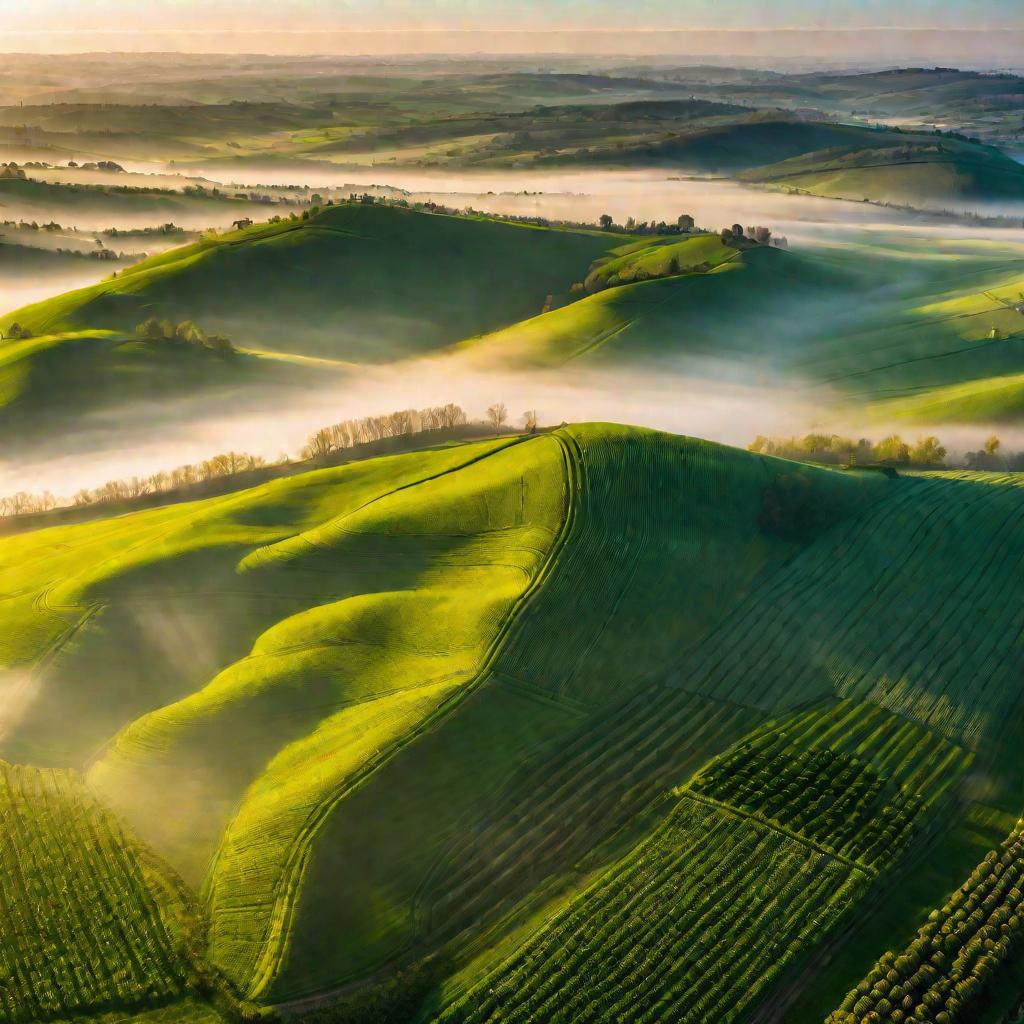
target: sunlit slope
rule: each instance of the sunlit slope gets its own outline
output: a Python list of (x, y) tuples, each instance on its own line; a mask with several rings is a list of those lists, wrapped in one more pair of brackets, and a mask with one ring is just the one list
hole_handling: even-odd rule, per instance
[(177, 1002), (185, 997), (193, 976), (182, 951), (173, 895), (141, 862), (139, 849), (122, 831), (113, 816), (99, 804), (74, 774), (0, 763), (0, 869), (5, 883), (0, 888), (0, 1019), (13, 1022), (64, 1019), (111, 1010), (125, 1012)]
[(212, 956), (237, 981), (259, 993), (273, 976), (281, 942), (287, 939), (293, 893), (301, 885), (308, 852), (323, 819), (344, 794), (425, 731), (444, 721), (477, 686), (518, 604), (527, 596), (561, 530), (566, 500), (564, 457), (556, 439), (543, 438), (520, 444), (386, 497), (249, 557), (239, 568), (267, 589), (302, 582), (321, 599), (309, 611), (281, 621), (258, 639), (249, 657), (228, 668), (197, 694), (133, 724), (90, 772), (90, 781), (195, 879), (200, 878), (227, 825), (207, 887), (213, 923)]
[[(612, 286), (569, 305), (461, 345), (459, 351), (474, 361), (514, 365), (557, 366), (582, 357), (601, 366), (630, 363), (666, 369), (689, 360), (691, 370), (709, 362), (724, 364), (743, 358), (745, 370), (784, 366), (796, 355), (812, 345), (819, 331), (799, 310), (830, 305), (841, 313), (864, 307), (854, 294), (877, 276), (877, 270), (863, 267), (856, 258), (848, 262), (826, 260), (764, 246), (735, 251), (701, 238), (678, 247), (685, 254), (687, 245), (701, 244), (699, 262), (715, 261), (707, 271), (693, 266), (678, 275)], [(610, 268), (626, 262), (620, 258)]]
[[(651, 702), (645, 692), (769, 565), (782, 563), (811, 538), (767, 533), (759, 522), (764, 492), (785, 465), (776, 460), (655, 432), (600, 426), (361, 463), (283, 480), (237, 495), (10, 538), (0, 543), (6, 630), (3, 651), (8, 701), (3, 753), (22, 760), (91, 765), (90, 780), (101, 794), (205, 893), (211, 917), (211, 953), (242, 991), (272, 999), (321, 989), (448, 941), (471, 906), (483, 917), (506, 911), (657, 797), (668, 773), (683, 776), (761, 716), (701, 698)], [(839, 519), (886, 492), (885, 479), (807, 469), (808, 485)], [(558, 750), (578, 768), (580, 785), (566, 788), (552, 771), (538, 784), (520, 775), (542, 752)], [(505, 818), (500, 835), (479, 849), (474, 838), (492, 827), (496, 792), (513, 807), (526, 785), (537, 796), (528, 809)], [(608, 714), (623, 724), (613, 752), (600, 758)], [(650, 742), (671, 753), (668, 759), (632, 756)], [(365, 884), (338, 886), (337, 878), (359, 875)]]
[(508, 442), (495, 442), (381, 458), (279, 480), (237, 494), (76, 525), (51, 528), (4, 539), (0, 543), (0, 604), (5, 628), (0, 633), (0, 666), (6, 699), (0, 724), (0, 757), (41, 764), (80, 767), (121, 728), (144, 713), (188, 695), (204, 686), (218, 671), (245, 656), (261, 633), (284, 618), (309, 608), (324, 590), (329, 596), (343, 586), (328, 576), (306, 576), (294, 586), (265, 587), (257, 576), (237, 572), (239, 561), (261, 545), (283, 540), (356, 509), (396, 489), (459, 467)]
[[(577, 362), (596, 367), (631, 367), (655, 372), (678, 371), (693, 376), (790, 386), (799, 398), (836, 408), (836, 415), (863, 415), (867, 406), (884, 422), (906, 417), (928, 422), (1008, 420), (1024, 418), (1018, 379), (1024, 371), (1024, 315), (1016, 307), (1024, 303), (1024, 254), (1012, 241), (985, 244), (953, 239), (928, 241), (887, 236), (876, 244), (788, 251), (764, 246), (735, 250), (711, 268), (608, 287), (567, 306), (457, 346), (456, 355), (473, 365), (557, 367)], [(669, 250), (717, 241), (703, 238), (618, 257), (592, 271), (591, 278), (629, 272), (636, 264), (660, 266)]]
[(672, 135), (665, 139), (646, 141), (624, 148), (617, 154), (611, 149), (600, 151), (596, 158), (602, 162), (631, 164), (644, 163), (668, 164), (684, 169), (703, 172), (738, 172), (835, 146), (849, 145), (872, 136), (866, 129), (820, 121), (805, 121), (786, 115), (774, 116), (764, 114)]
[(872, 292), (873, 301), (860, 317), (849, 318), (836, 329), (822, 332), (818, 344), (807, 348), (793, 364), (793, 373), (813, 387), (829, 389), (841, 403), (862, 410), (866, 404), (882, 423), (904, 418), (931, 423), (1012, 420), (1024, 417), (1017, 382), (1024, 369), (1024, 315), (1017, 307), (1024, 305), (1024, 259), (1017, 247), (992, 247), (952, 241), (937, 243), (929, 259), (915, 249), (905, 253), (910, 263), (893, 261), (890, 281), (880, 283)]
[(490, 220), (437, 215), (389, 207), (352, 203), (323, 209), (308, 219), (261, 225), (166, 252), (101, 283), (17, 311), (0, 319), (0, 328), (17, 320), (37, 333), (102, 328), (128, 332), (148, 316), (197, 322), (207, 333), (225, 333), (244, 345), (365, 362), (380, 362), (429, 350), (538, 313), (551, 295), (564, 296), (595, 258), (629, 239), (599, 232), (536, 228)]
[[(474, 928), (511, 908), (538, 884), (563, 874), (573, 861), (647, 805), (672, 767), (684, 773), (709, 749), (716, 750), (750, 720), (741, 711), (698, 701), (687, 710), (663, 708), (659, 727), (633, 731), (627, 748), (608, 749), (609, 727), (628, 705), (650, 726), (640, 706), (654, 712), (648, 688), (767, 564), (784, 559), (799, 542), (766, 535), (757, 524), (761, 496), (778, 464), (712, 445), (650, 432), (603, 426), (558, 432), (570, 460), (574, 499), (564, 540), (533, 599), (524, 607), (493, 663), (488, 683), (437, 729), (384, 766), (338, 804), (315, 844), (277, 977), (264, 994), (274, 999), (315, 990), (430, 950), (468, 925)], [(834, 500), (837, 516), (871, 497), (885, 482), (811, 471), (812, 487)], [(560, 771), (545, 771), (540, 778), (522, 778), (523, 762), (557, 750), (579, 760), (572, 785)], [(708, 585), (710, 566), (727, 567), (713, 592)], [(638, 756), (647, 742), (660, 746), (664, 756)], [(360, 886), (337, 888), (338, 877), (359, 877)]]
[(927, 206), (943, 202), (1024, 200), (1024, 166), (994, 148), (949, 138), (880, 133), (880, 145), (867, 132), (857, 145), (838, 146), (804, 154), (745, 173), (744, 179), (793, 188), (826, 197)]

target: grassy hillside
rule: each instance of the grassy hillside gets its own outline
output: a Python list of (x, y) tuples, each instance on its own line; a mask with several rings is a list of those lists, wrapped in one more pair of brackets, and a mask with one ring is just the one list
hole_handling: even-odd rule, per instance
[(187, 195), (179, 192), (94, 186), (48, 182), (30, 179), (0, 178), (0, 218), (44, 222), (56, 221), (66, 226), (75, 225), (87, 230), (127, 226), (153, 226), (169, 221), (190, 228), (202, 228), (231, 223), (231, 219), (245, 217), (254, 208), (248, 202), (227, 197)]
[(879, 473), (830, 471), (635, 428), (589, 425), (358, 462), (278, 480), (230, 495), (0, 539), (0, 660), (7, 697), (0, 755), (29, 764), (88, 768), (88, 785), (197, 889), (210, 921), (207, 954), (237, 994), (272, 1004), (359, 982), (426, 976), (432, 989), (422, 1021), (617, 1021), (627, 1005), (635, 1018), (821, 1020), (891, 944), (910, 941), (923, 919), (1012, 826), (1024, 786), (1014, 741), (1020, 726), (1017, 576), (1023, 556), (1018, 481), (993, 474), (934, 473), (891, 479)]
[[(1024, 368), (1024, 317), (1016, 308), (1024, 294), (1024, 259), (1019, 245), (949, 240), (940, 242), (884, 236), (867, 245), (794, 252), (762, 246), (738, 250), (722, 246), (714, 235), (652, 247), (594, 265), (587, 286), (598, 290), (576, 302), (459, 346), (459, 355), (473, 365), (567, 367), (580, 359), (593, 366), (627, 367), (729, 380), (741, 365), (745, 383), (789, 384), (800, 395), (852, 417), (875, 416), (882, 424), (905, 418), (923, 423), (1018, 421), (1022, 414), (1019, 380)], [(677, 254), (679, 274), (660, 278), (673, 254)], [(708, 264), (685, 267), (698, 258)]]
[(199, 407), (217, 395), (230, 396), (234, 402), (257, 401), (271, 389), (297, 388), (325, 380), (326, 369), (247, 352), (219, 353), (200, 346), (170, 341), (150, 341), (109, 331), (79, 331), (4, 342), (0, 347), (0, 436), (16, 436), (23, 442), (46, 442), (58, 430), (109, 427), (131, 432), (133, 415), (147, 419), (151, 427), (157, 417), (180, 417), (190, 402)]
[(538, 313), (551, 295), (563, 298), (593, 260), (629, 239), (595, 232), (535, 228), (488, 220), (433, 215), (383, 206), (348, 204), (325, 209), (308, 219), (261, 225), (160, 254), (96, 286), (60, 296), (0, 317), (0, 328), (17, 320), (38, 334), (97, 329), (129, 331), (148, 316), (197, 322), (209, 333), (225, 333), (247, 346), (372, 363), (422, 353)]
[[(683, 366), (695, 373), (712, 361), (744, 360), (747, 367), (783, 367), (820, 340), (820, 334), (800, 312), (807, 306), (818, 307), (831, 302), (839, 313), (864, 306), (857, 296), (866, 283), (879, 279), (879, 268), (854, 258), (847, 261), (822, 260), (765, 246), (740, 251), (722, 245), (716, 236), (704, 236), (677, 245), (651, 249), (603, 264), (591, 276), (600, 283), (619, 283), (569, 305), (466, 343), (460, 348), (472, 362), (557, 366), (582, 357), (601, 364), (629, 364), (666, 369)], [(678, 252), (680, 275), (643, 281), (642, 267), (656, 269)]]
[[(662, 670), (770, 560), (786, 558), (795, 542), (765, 535), (757, 526), (760, 490), (771, 480), (770, 460), (658, 435), (597, 427), (569, 434), (381, 459), (277, 482), (229, 497), (5, 540), (8, 638), (3, 657), (18, 685), (3, 752), (23, 760), (79, 765), (102, 749), (89, 774), (91, 783), (196, 885), (202, 883), (213, 919), (211, 955), (243, 991), (278, 997), (317, 989), (392, 959), (412, 941), (429, 948), (452, 929), (451, 910), (437, 906), (424, 933), (416, 909), (424, 879), (451, 838), (490, 808), (494, 792), (519, 765), (562, 738), (586, 758), (594, 738), (591, 714), (632, 698), (643, 679)], [(485, 883), (498, 861), (485, 857), (459, 885), (487, 906), (525, 894), (531, 874)], [(708, 705), (710, 729), (677, 752), (681, 766), (744, 725), (743, 714), (720, 715)], [(652, 765), (637, 765), (614, 783), (644, 801), (658, 793)], [(882, 481), (811, 473), (853, 502)], [(618, 808), (606, 822), (585, 817), (564, 850), (584, 848), (620, 818)], [(527, 818), (493, 849), (532, 849), (539, 836)], [(669, 539), (683, 508), (695, 538), (714, 522), (715, 544)], [(638, 508), (631, 498), (635, 485), (664, 488), (665, 504)], [(330, 956), (309, 957), (342, 918), (349, 922)], [(601, 589), (585, 583), (591, 566), (615, 552)], [(620, 628), (638, 637), (644, 655), (628, 654), (613, 642)], [(367, 886), (337, 890), (338, 871), (364, 873)], [(731, 570), (712, 587), (705, 572), (728, 552)], [(556, 872), (562, 856), (537, 850), (531, 860)], [(413, 821), (420, 839), (413, 858), (405, 838)], [(570, 628), (578, 638), (570, 647), (556, 640)]]
[(801, 154), (742, 174), (745, 180), (773, 184), (828, 197), (925, 206), (969, 200), (995, 202), (1001, 200), (1024, 201), (1024, 166), (995, 149), (945, 137), (866, 132), (856, 144), (839, 145)]
[(591, 149), (588, 159), (602, 163), (625, 164), (655, 163), (703, 173), (735, 173), (833, 146), (847, 144), (868, 134), (862, 129), (820, 121), (807, 121), (784, 115), (757, 114), (731, 118), (720, 124), (696, 129), (656, 140), (644, 140), (634, 145)]

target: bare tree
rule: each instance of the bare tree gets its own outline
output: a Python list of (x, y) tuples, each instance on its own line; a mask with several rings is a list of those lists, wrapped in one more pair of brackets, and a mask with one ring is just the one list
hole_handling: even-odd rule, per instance
[(507, 420), (508, 416), (507, 408), (503, 402), (499, 402), (494, 404), (487, 409), (487, 416), (488, 420), (494, 429), (496, 433), (500, 432), (501, 428)]
[(536, 433), (537, 427), (537, 414), (535, 410), (528, 410), (522, 414), (522, 418), (524, 425), (524, 431), (531, 434)]

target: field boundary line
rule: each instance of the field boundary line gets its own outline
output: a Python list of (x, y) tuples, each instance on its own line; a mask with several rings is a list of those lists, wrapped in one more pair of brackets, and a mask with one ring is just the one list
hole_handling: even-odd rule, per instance
[[(361, 787), (400, 752), (433, 729), (486, 682), (494, 663), (525, 608), (543, 584), (561, 552), (570, 532), (578, 496), (578, 475), (573, 456), (563, 438), (556, 432), (549, 435), (556, 440), (562, 455), (566, 496), (566, 510), (561, 529), (533, 582), (517, 600), (494, 637), (475, 676), (437, 706), (418, 726), (368, 762), (338, 789), (312, 811), (305, 826), (297, 835), (282, 875), (283, 882), (264, 931), (263, 951), (251, 973), (246, 989), (250, 998), (258, 998), (273, 980), (287, 946), (303, 881), (311, 860), (313, 838), (343, 800)], [(509, 447), (505, 445), (447, 473), (454, 472)], [(520, 436), (511, 443), (521, 443), (534, 438)]]

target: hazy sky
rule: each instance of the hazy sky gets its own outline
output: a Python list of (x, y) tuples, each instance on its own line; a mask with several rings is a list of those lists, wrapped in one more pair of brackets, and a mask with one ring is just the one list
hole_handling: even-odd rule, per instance
[[(343, 52), (380, 52), (379, 40), (395, 37), (403, 50), (417, 49), (408, 32), (452, 33), (453, 50), (511, 50), (524, 32), (559, 30), (559, 48), (595, 49), (592, 40), (604, 41), (606, 52), (631, 49), (630, 36), (642, 36), (645, 30), (678, 30), (667, 37), (661, 52), (678, 51), (686, 33), (697, 31), (691, 53), (719, 45), (717, 36), (700, 36), (700, 30), (795, 29), (859, 30), (871, 26), (926, 30), (1024, 31), (1023, 0), (745, 0), (726, 4), (718, 0), (401, 0), (151, 0), (0, 0), (0, 51), (145, 49), (148, 37), (154, 49), (237, 49), (247, 38), (261, 52), (303, 52), (303, 39), (317, 40), (317, 33), (329, 32), (329, 41), (313, 49)], [(578, 46), (566, 44), (563, 33), (579, 32)], [(427, 38), (423, 49), (438, 50), (434, 42)], [(848, 45), (863, 42), (850, 35)]]

